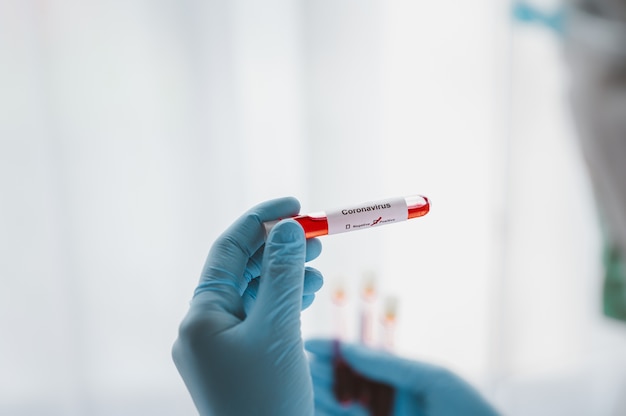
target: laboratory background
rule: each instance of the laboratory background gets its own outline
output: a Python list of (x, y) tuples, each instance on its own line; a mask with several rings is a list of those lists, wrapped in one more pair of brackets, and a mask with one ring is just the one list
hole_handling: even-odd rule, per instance
[[(323, 237), (323, 254), (311, 264), (324, 274), (325, 285), (302, 317), (303, 337), (336, 337), (360, 343), (363, 302), (374, 316), (370, 342), (408, 358), (444, 365), (472, 383), (506, 415), (616, 415), (626, 411), (626, 325), (602, 316), (601, 242), (595, 204), (579, 150), (568, 102), (568, 78), (559, 31), (539, 20), (515, 18), (515, 3), (499, 0), (452, 2), (393, 0), (142, 1), (0, 0), (0, 415), (193, 415), (197, 413), (171, 358), (171, 348), (212, 241), (239, 215), (257, 202), (288, 195), (297, 197), (306, 213), (372, 200), (414, 194), (426, 195), (432, 202), (431, 212), (424, 217), (376, 229)], [(537, 0), (529, 5), (543, 14), (559, 13), (559, 1)], [(384, 323), (391, 312), (393, 329)]]

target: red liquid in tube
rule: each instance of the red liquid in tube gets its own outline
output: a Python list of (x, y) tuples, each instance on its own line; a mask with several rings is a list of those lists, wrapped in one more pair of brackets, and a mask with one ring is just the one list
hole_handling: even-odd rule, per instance
[[(406, 197), (360, 204), (353, 207), (327, 214), (322, 212), (292, 217), (303, 227), (307, 239), (340, 232), (353, 231), (358, 229), (381, 225), (392, 222), (397, 222), (426, 215), (430, 209), (430, 201), (424, 196), (415, 195)], [(333, 225), (337, 220), (342, 221), (342, 216), (356, 218), (352, 223), (348, 222)], [(267, 232), (279, 221), (266, 223)], [(384, 217), (393, 211), (392, 217)]]

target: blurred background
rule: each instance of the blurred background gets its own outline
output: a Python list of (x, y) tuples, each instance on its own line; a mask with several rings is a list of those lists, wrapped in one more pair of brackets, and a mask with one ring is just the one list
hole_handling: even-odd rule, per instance
[[(404, 224), (323, 238), (324, 252), (312, 265), (324, 272), (326, 283), (313, 306), (303, 313), (303, 336), (334, 336), (332, 295), (340, 283), (346, 294), (344, 339), (356, 340), (360, 290), (364, 276), (374, 275), (378, 302), (394, 296), (398, 303), (394, 342), (397, 354), (444, 365), (468, 379), (507, 415), (619, 415), (626, 387), (626, 327), (602, 317), (600, 243), (594, 204), (577, 145), (567, 101), (567, 74), (557, 33), (538, 25), (514, 23), (508, 1), (420, 2), (404, 0), (130, 1), (0, 0), (0, 415), (192, 415), (196, 412), (169, 354), (211, 242), (243, 211), (262, 200), (291, 194), (299, 198), (306, 213), (370, 200), (419, 193), (433, 200), (431, 214)], [(560, 6), (556, 1), (538, 0), (533, 4), (550, 12)]]

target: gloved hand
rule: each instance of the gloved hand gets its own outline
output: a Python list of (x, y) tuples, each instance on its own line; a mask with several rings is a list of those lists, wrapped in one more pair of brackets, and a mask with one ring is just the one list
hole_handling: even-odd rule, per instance
[[(395, 390), (395, 397), (391, 415), (403, 416), (493, 416), (498, 414), (471, 386), (454, 374), (442, 368), (427, 364), (400, 358), (384, 351), (374, 350), (361, 345), (340, 344), (340, 353), (345, 362), (355, 371), (368, 379), (392, 386)], [(332, 340), (310, 340), (305, 343), (305, 348), (312, 354), (310, 365), (314, 388), (316, 415), (331, 415), (354, 416), (368, 415), (367, 411), (358, 404), (342, 405), (337, 401), (333, 392), (333, 361), (335, 357)]]
[(303, 305), (311, 304), (315, 291), (322, 286), (322, 275), (314, 269), (305, 268), (305, 261), (317, 257), (322, 249), (319, 241), (314, 239), (306, 241), (301, 226), (293, 220), (280, 221), (270, 232), (264, 245), (265, 231), (262, 222), (293, 216), (299, 212), (299, 202), (293, 198), (283, 198), (258, 205), (239, 218), (212, 246), (186, 316), (180, 325), (179, 334), (172, 351), (174, 361), (201, 415), (255, 415), (288, 416), (313, 414), (313, 395), (310, 375), (300, 331), (300, 312)]

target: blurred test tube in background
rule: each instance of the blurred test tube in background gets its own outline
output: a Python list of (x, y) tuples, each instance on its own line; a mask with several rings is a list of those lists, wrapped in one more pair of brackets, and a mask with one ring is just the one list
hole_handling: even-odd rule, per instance
[(398, 298), (395, 296), (387, 296), (385, 301), (381, 318), (382, 330), (380, 339), (382, 348), (388, 351), (392, 351), (394, 348), (395, 329), (397, 321), (397, 316)]
[(331, 299), (333, 306), (332, 318), (333, 322), (334, 339), (345, 341), (347, 336), (348, 328), (346, 313), (347, 294), (345, 284), (343, 278), (337, 278), (332, 289), (331, 295)]
[(375, 273), (370, 271), (363, 275), (361, 294), (359, 332), (359, 341), (365, 345), (372, 345), (374, 338), (374, 305), (376, 298), (376, 277)]

